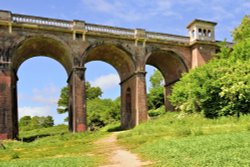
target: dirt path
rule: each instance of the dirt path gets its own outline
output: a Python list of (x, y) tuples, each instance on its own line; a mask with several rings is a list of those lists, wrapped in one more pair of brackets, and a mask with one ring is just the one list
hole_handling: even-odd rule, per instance
[(116, 132), (114, 133), (113, 133), (109, 136), (94, 143), (96, 144), (97, 149), (95, 152), (95, 153), (103, 155), (109, 159), (109, 160), (108, 164), (105, 164), (100, 167), (137, 167), (146, 166), (152, 164), (148, 161), (146, 162), (142, 162), (139, 158), (138, 156), (123, 148), (117, 144), (117, 134), (120, 132)]

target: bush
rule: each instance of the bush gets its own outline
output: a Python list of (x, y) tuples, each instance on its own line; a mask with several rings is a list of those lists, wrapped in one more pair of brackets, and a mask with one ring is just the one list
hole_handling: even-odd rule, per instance
[(190, 73), (185, 74), (180, 80), (180, 82), (176, 83), (173, 88), (173, 92), (170, 98), (171, 101), (178, 111), (179, 110), (190, 113), (195, 112), (202, 112), (207, 118), (212, 118), (220, 116), (235, 115), (250, 113), (250, 61), (231, 61), (223, 59), (215, 59), (207, 64), (199, 68), (190, 71)]
[(151, 117), (154, 117), (162, 115), (166, 113), (165, 110), (165, 106), (161, 106), (161, 107), (156, 109), (152, 109), (148, 111), (148, 115)]

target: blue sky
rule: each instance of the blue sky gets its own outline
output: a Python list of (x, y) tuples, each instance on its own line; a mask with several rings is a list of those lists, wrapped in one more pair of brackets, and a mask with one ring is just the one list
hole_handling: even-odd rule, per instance
[[(230, 41), (232, 40), (230, 35), (232, 30), (239, 24), (243, 16), (250, 13), (250, 0), (212, 0), (208, 1), (200, 0), (69, 0), (34, 0), (2, 0), (0, 3), (0, 10), (8, 10), (15, 13), (63, 19), (70, 20), (83, 20), (87, 22), (92, 23), (132, 28), (143, 28), (147, 30), (152, 31), (182, 35), (187, 35), (186, 25), (196, 18), (218, 22), (216, 29), (216, 40), (224, 40), (225, 38)], [(22, 64), (18, 72), (19, 80), (18, 84), (19, 108), (19, 116), (28, 115), (38, 115), (42, 116), (51, 115), (55, 118), (55, 123), (62, 123), (65, 116), (56, 114), (56, 104), (62, 87), (66, 85), (67, 76), (65, 71), (59, 63), (51, 59), (42, 57), (36, 57), (28, 60)], [(96, 86), (100, 86), (103, 90), (103, 98), (114, 98), (119, 96), (120, 87), (119, 86), (119, 78), (115, 69), (105, 63), (95, 62), (87, 63), (86, 79)], [(152, 72), (152, 68), (147, 68), (147, 79)]]

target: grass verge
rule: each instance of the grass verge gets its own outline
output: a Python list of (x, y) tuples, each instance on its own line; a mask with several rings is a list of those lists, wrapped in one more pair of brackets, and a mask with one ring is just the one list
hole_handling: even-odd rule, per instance
[(250, 154), (250, 116), (243, 116), (239, 118), (231, 117), (224, 117), (213, 120), (204, 118), (199, 115), (181, 115), (177, 113), (167, 113), (167, 114), (155, 120), (152, 120), (139, 126), (134, 129), (122, 134), (118, 135), (118, 141), (146, 159), (150, 159), (154, 162), (156, 162), (153, 166), (249, 166), (250, 162), (249, 158)]

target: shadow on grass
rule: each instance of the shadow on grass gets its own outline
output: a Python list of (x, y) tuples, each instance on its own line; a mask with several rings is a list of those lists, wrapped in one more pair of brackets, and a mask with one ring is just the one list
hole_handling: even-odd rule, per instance
[(42, 134), (38, 135), (32, 136), (21, 138), (17, 139), (20, 141), (29, 143), (34, 141), (38, 139), (46, 137), (51, 136), (51, 134)]
[(122, 126), (114, 126), (116, 127), (112, 127), (107, 130), (109, 132), (116, 132), (122, 131), (126, 130), (120, 127)]

